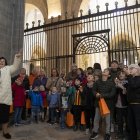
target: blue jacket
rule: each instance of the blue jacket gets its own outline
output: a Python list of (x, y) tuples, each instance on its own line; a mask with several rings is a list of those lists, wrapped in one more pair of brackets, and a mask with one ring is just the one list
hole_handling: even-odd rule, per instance
[(47, 99), (48, 101), (49, 107), (52, 108), (56, 108), (60, 107), (60, 97), (59, 93), (53, 93), (55, 94), (48, 95)]
[(35, 78), (35, 79), (32, 86), (33, 90), (34, 88), (34, 87), (42, 85), (44, 85), (45, 88), (47, 82), (47, 78), (46, 77), (40, 78), (42, 77), (39, 77)]
[(31, 99), (31, 105), (34, 106), (38, 106), (43, 107), (43, 100), (41, 94), (37, 91), (29, 91), (29, 96)]

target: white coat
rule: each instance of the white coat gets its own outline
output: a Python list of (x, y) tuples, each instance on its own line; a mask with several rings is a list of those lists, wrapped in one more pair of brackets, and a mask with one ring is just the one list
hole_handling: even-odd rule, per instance
[(17, 71), (20, 66), (21, 62), (21, 58), (15, 56), (13, 65), (9, 65), (4, 67), (0, 69), (1, 74), (0, 77), (0, 104), (12, 105), (12, 96), (11, 81), (11, 75)]

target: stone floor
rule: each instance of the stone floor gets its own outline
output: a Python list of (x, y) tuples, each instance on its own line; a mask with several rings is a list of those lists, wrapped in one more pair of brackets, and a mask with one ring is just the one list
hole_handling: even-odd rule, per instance
[[(89, 140), (89, 136), (91, 135), (85, 135), (85, 132), (83, 132), (79, 131), (75, 132), (71, 129), (70, 128), (62, 129), (57, 125), (50, 126), (50, 125), (45, 122), (44, 123), (40, 122), (37, 124), (33, 123), (33, 124), (24, 125), (16, 127), (18, 126), (12, 126), (10, 127), (10, 131), (12, 135), (12, 140)], [(0, 140), (4, 140), (6, 139), (2, 137), (2, 131), (0, 131)], [(100, 135), (99, 138), (96, 140), (103, 140), (103, 139)]]

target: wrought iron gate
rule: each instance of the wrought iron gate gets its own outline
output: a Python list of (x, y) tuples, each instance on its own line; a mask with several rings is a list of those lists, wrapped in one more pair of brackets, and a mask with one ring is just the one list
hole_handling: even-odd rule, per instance
[(65, 20), (61, 20), (61, 16), (58, 16), (58, 21), (54, 21), (53, 17), (51, 20), (51, 23), (41, 25), (39, 20), (39, 27), (34, 27), (34, 21), (32, 29), (28, 29), (28, 23), (24, 33), (24, 66), (30, 71), (32, 67), (38, 65), (46, 69), (47, 74), (51, 74), (50, 73), (51, 68), (57, 67), (60, 72), (63, 68), (66, 69), (66, 72), (70, 70), (70, 66), (72, 62), (74, 62), (77, 55), (92, 54), (97, 53), (108, 52), (108, 64), (110, 61), (115, 59), (126, 64), (127, 65), (131, 63), (135, 63), (139, 60), (140, 50), (140, 5), (137, 0), (134, 5), (130, 6), (127, 5), (127, 0), (125, 3), (125, 7), (121, 8), (118, 8), (118, 4), (116, 1), (115, 6), (116, 8), (112, 10), (108, 10), (108, 4), (106, 4), (106, 11), (100, 12), (99, 6), (97, 6), (97, 13), (91, 13), (90, 9), (87, 16), (83, 16), (81, 11), (81, 17), (74, 17), (74, 14), (72, 19), (67, 19), (67, 15)]

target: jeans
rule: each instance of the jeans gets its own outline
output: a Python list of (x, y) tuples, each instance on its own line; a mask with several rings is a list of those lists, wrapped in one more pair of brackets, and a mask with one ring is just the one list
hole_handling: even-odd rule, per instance
[(21, 116), (23, 107), (15, 107), (14, 110), (14, 123), (20, 123), (21, 119)]
[(32, 106), (31, 111), (31, 115), (32, 113), (31, 117), (32, 121), (35, 120), (35, 116), (36, 117), (36, 121), (40, 120), (39, 119), (40, 107), (41, 106)]
[(65, 128), (66, 126), (66, 117), (68, 110), (62, 110), (60, 116), (60, 124), (61, 128)]
[(50, 113), (51, 123), (55, 123), (56, 119), (56, 108), (50, 108), (49, 112), (50, 110)]
[[(97, 133), (98, 133), (99, 127), (99, 122), (101, 117), (99, 108), (97, 107), (96, 106), (95, 113), (94, 123), (93, 128), (94, 126), (93, 131)], [(108, 114), (103, 118), (105, 118), (106, 128), (105, 132), (106, 134), (110, 134), (111, 123), (111, 119), (110, 114)]]

